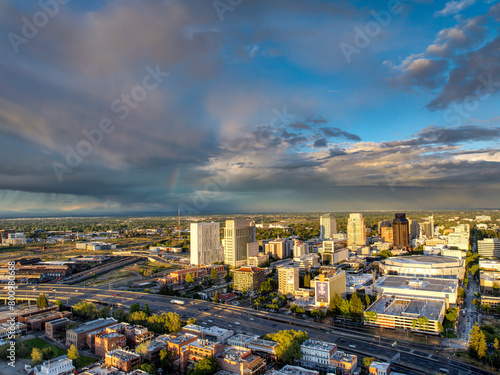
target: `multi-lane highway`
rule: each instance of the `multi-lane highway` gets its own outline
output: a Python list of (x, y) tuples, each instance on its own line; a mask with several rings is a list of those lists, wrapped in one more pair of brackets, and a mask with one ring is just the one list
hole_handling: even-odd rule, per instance
[[(450, 359), (443, 356), (445, 348), (434, 348), (421, 344), (399, 340), (394, 347), (394, 339), (383, 338), (383, 333), (378, 337), (366, 333), (319, 324), (311, 320), (303, 320), (283, 315), (258, 311), (237, 306), (224, 305), (198, 300), (185, 300), (186, 304), (182, 305), (170, 304), (171, 297), (161, 295), (91, 288), (84, 288), (45, 284), (37, 286), (35, 291), (32, 286), (20, 286), (17, 292), (17, 298), (22, 299), (30, 298), (35, 299), (41, 291), (46, 294), (50, 300), (60, 299), (64, 303), (70, 305), (84, 300), (107, 304), (114, 308), (122, 306), (127, 307), (134, 303), (148, 304), (153, 312), (176, 312), (185, 318), (195, 317), (201, 325), (218, 325), (222, 327), (231, 329), (236, 332), (259, 335), (284, 329), (299, 329), (306, 330), (311, 338), (327, 341), (336, 342), (341, 350), (345, 350), (363, 356), (374, 356), (385, 360), (389, 360), (399, 354), (399, 362), (394, 366), (409, 374), (419, 374), (426, 373), (431, 374), (444, 373), (439, 369), (446, 369), (448, 374), (491, 374), (486, 371), (455, 360), (451, 355)], [(6, 291), (1, 290), (0, 298), (6, 298)]]

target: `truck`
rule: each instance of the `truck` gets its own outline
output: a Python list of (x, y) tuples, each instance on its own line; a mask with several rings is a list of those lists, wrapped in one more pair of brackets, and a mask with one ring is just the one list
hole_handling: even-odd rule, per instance
[(173, 298), (170, 302), (170, 303), (175, 304), (184, 305), (185, 303), (185, 301), (174, 299)]

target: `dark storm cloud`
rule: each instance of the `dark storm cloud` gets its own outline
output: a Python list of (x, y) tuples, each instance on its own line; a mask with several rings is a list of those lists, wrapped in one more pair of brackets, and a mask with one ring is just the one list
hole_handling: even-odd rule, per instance
[(452, 145), (470, 142), (493, 141), (500, 138), (500, 127), (484, 127), (468, 125), (452, 128), (441, 128), (430, 126), (425, 128), (414, 138), (401, 141), (392, 141), (383, 143), (383, 147), (413, 146), (435, 144), (441, 144)]
[(315, 141), (313, 147), (316, 148), (323, 148), (327, 146), (327, 140), (324, 138), (322, 138)]
[(344, 138), (353, 141), (361, 141), (361, 137), (357, 135), (344, 131), (338, 128), (322, 128), (320, 129), (325, 136), (329, 137), (340, 138)]

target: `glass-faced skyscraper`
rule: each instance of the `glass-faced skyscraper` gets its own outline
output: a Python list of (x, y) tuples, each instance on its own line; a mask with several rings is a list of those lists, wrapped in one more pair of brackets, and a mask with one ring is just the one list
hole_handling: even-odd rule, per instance
[(337, 225), (335, 216), (332, 214), (325, 214), (320, 216), (320, 233), (321, 239), (332, 239), (333, 235), (337, 233)]
[(399, 248), (405, 248), (409, 246), (409, 223), (404, 213), (396, 213), (392, 224), (393, 230), (393, 243), (394, 247)]

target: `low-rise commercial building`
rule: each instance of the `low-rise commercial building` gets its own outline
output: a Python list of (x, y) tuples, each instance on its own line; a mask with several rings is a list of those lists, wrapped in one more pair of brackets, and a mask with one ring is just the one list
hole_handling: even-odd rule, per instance
[(46, 323), (45, 324), (45, 336), (51, 339), (56, 339), (60, 338), (65, 337), (66, 333), (67, 327), (71, 322), (71, 320), (65, 317), (66, 318), (62, 318), (50, 321)]
[(358, 359), (356, 355), (346, 353), (342, 351), (337, 351), (330, 357), (330, 365), (336, 368), (336, 373), (351, 374), (355, 371), (357, 367)]
[(127, 340), (125, 335), (114, 332), (108, 332), (106, 333), (99, 334), (95, 336), (95, 354), (99, 356), (104, 357), (106, 353), (112, 350), (125, 347), (127, 343)]
[(390, 375), (390, 363), (373, 361), (369, 368), (369, 374), (372, 375)]
[(73, 374), (75, 370), (72, 361), (65, 355), (52, 359), (48, 361), (44, 361), (41, 365), (34, 367), (34, 375), (66, 375)]
[(105, 364), (108, 366), (114, 367), (120, 370), (128, 373), (136, 366), (141, 364), (141, 356), (137, 354), (121, 349), (116, 349), (106, 353), (105, 358)]
[(270, 371), (265, 374), (267, 375), (319, 375), (321, 374), (317, 371), (312, 370), (297, 366), (287, 365), (282, 368), (283, 369), (277, 370), (270, 370)]
[(71, 318), (72, 315), (71, 312), (65, 311), (50, 311), (45, 313), (31, 316), (26, 318), (25, 320), (28, 330), (36, 331), (45, 329), (46, 323), (63, 318)]
[(66, 331), (66, 345), (69, 346), (74, 345), (78, 348), (83, 348), (87, 343), (87, 335), (91, 334), (94, 335), (102, 331), (107, 327), (115, 324), (118, 322), (112, 318), (99, 318), (99, 319), (83, 324), (76, 328)]
[(267, 362), (262, 358), (253, 354), (251, 350), (246, 348), (241, 347), (229, 346), (221, 353), (216, 358), (217, 361), (221, 369), (241, 375), (247, 375), (259, 374), (264, 371)]
[(310, 369), (322, 371), (328, 371), (331, 366), (330, 360), (333, 355), (337, 350), (337, 344), (327, 342), (310, 339), (307, 339), (301, 346), (302, 359), (298, 360), (298, 364), (303, 367)]

